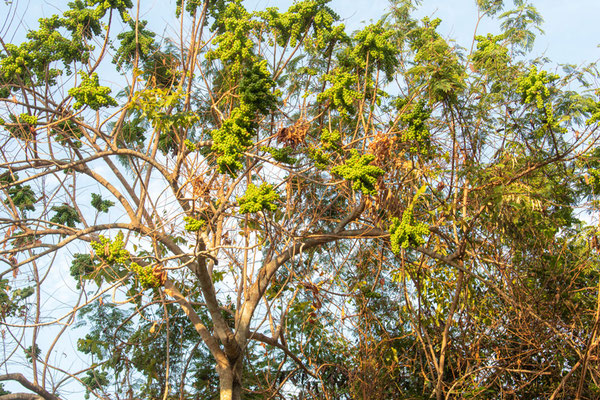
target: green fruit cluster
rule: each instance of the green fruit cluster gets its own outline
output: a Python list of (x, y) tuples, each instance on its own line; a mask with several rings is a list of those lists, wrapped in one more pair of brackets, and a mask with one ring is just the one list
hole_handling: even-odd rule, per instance
[(422, 246), (425, 242), (425, 238), (429, 233), (429, 229), (427, 225), (421, 222), (417, 223), (415, 222), (413, 213), (415, 204), (419, 196), (424, 192), (426, 187), (424, 186), (418, 190), (413, 200), (404, 211), (400, 221), (397, 217), (392, 218), (392, 222), (389, 229), (390, 233), (391, 249), (395, 254), (399, 254), (402, 248), (407, 248), (411, 246)]
[(337, 130), (330, 131), (326, 128), (324, 128), (321, 133), (320, 142), (320, 147), (308, 148), (308, 156), (315, 162), (315, 166), (319, 169), (324, 170), (328, 169), (328, 167), (332, 162), (334, 153), (341, 153), (341, 133)]
[(56, 213), (50, 220), (50, 222), (74, 228), (76, 223), (82, 223), (76, 209), (68, 205), (64, 204), (60, 206), (54, 206), (50, 209)]
[(317, 95), (317, 102), (327, 102), (343, 116), (355, 115), (356, 111), (354, 104), (358, 100), (362, 98), (361, 93), (357, 90), (358, 86), (358, 76), (354, 73), (345, 71), (338, 68), (329, 73), (324, 75), (321, 79), (325, 82), (331, 83), (330, 87)]
[(565, 131), (565, 129), (561, 128), (556, 120), (554, 110), (550, 98), (552, 93), (550, 85), (555, 81), (559, 79), (558, 75), (549, 73), (543, 70), (538, 72), (534, 65), (525, 76), (520, 78), (518, 82), (517, 93), (521, 94), (521, 99), (524, 104), (534, 104), (536, 108), (542, 112), (545, 126), (551, 129), (553, 128), (560, 131)]
[(351, 157), (342, 165), (336, 166), (331, 170), (333, 174), (338, 175), (352, 183), (353, 190), (360, 191), (366, 195), (375, 195), (376, 191), (375, 186), (377, 182), (377, 178), (381, 176), (385, 173), (381, 168), (370, 164), (375, 158), (375, 156), (371, 154), (360, 155), (357, 150), (353, 149), (351, 152)]
[(213, 41), (217, 47), (213, 50), (209, 51), (206, 56), (208, 60), (220, 60), (224, 65), (232, 76), (238, 76), (254, 57), (253, 52), (254, 45), (250, 33), (256, 24), (251, 18), (251, 14), (244, 8), (239, 0), (234, 0), (219, 14), (219, 25), (216, 27), (220, 34)]
[(196, 232), (202, 230), (206, 225), (206, 221), (204, 220), (198, 220), (194, 218), (189, 216), (185, 216), (184, 219), (185, 223), (184, 229), (189, 232)]
[(90, 75), (80, 72), (82, 78), (82, 82), (77, 88), (73, 88), (68, 91), (69, 95), (75, 98), (76, 102), (72, 107), (77, 110), (87, 105), (92, 109), (97, 111), (102, 107), (113, 106), (117, 106), (118, 104), (113, 98), (109, 96), (111, 89), (107, 87), (99, 85), (99, 79), (97, 73), (93, 73)]
[(271, 184), (263, 183), (258, 187), (252, 184), (249, 185), (244, 196), (238, 197), (237, 200), (240, 208), (239, 209), (240, 213), (244, 214), (251, 213), (255, 213), (261, 211), (274, 211), (278, 208), (276, 203), (280, 197), (279, 195), (275, 190)]
[(102, 34), (102, 24), (100, 20), (105, 16), (108, 10), (113, 9), (117, 10), (121, 15), (122, 20), (126, 22), (131, 19), (127, 11), (132, 5), (131, 0), (75, 0), (68, 4), (69, 8), (62, 16), (54, 15), (39, 20), (39, 29), (27, 32), (27, 41), (18, 46), (9, 43), (5, 44), (6, 54), (0, 56), (0, 80), (10, 84), (20, 82), (33, 85), (49, 84), (54, 85), (58, 82), (54, 79), (64, 72), (54, 66), (56, 62), (60, 62), (69, 75), (71, 68), (74, 62), (86, 63), (89, 59), (90, 53), (94, 48), (89, 42), (96, 36)]
[(267, 60), (257, 61), (250, 67), (245, 70), (239, 85), (240, 103), (231, 113), (230, 117), (224, 121), (220, 128), (212, 131), (213, 144), (212, 149), (218, 154), (217, 163), (221, 173), (228, 173), (233, 176), (242, 168), (240, 157), (247, 148), (252, 145), (252, 139), (257, 128), (255, 120), (257, 113), (265, 114), (276, 108), (277, 97), (273, 90), (275, 84), (267, 67)]
[(119, 232), (116, 236), (114, 240), (101, 235), (99, 237), (99, 241), (92, 241), (91, 246), (94, 251), (94, 257), (100, 259), (103, 264), (110, 266), (125, 266), (136, 275), (141, 286), (145, 288), (154, 288), (161, 285), (161, 280), (154, 272), (152, 266), (141, 266), (137, 263), (131, 260), (131, 256), (128, 250), (125, 249), (124, 237), (123, 232)]
[(34, 204), (38, 201), (35, 193), (32, 189), (30, 185), (24, 185), (20, 184), (12, 185), (12, 183), (19, 180), (18, 175), (3, 174), (0, 178), (0, 185), (11, 185), (6, 187), (9, 199), (5, 199), (4, 203), (8, 205), (12, 200), (12, 204), (23, 212), (26, 211), (35, 211), (35, 207)]
[(26, 141), (33, 140), (34, 136), (35, 128), (38, 122), (38, 117), (33, 115), (25, 114), (21, 114), (17, 116), (10, 114), (10, 118), (13, 123), (7, 123), (2, 119), (0, 119), (0, 126), (4, 126), (6, 130), (7, 130), (15, 137)]
[(77, 280), (77, 288), (81, 287), (79, 281), (88, 275), (95, 271), (96, 266), (95, 265), (90, 254), (86, 254), (76, 253), (73, 258), (70, 269), (70, 275)]
[(125, 23), (132, 19), (127, 10), (133, 7), (133, 3), (132, 0), (87, 0), (88, 5), (91, 6), (97, 5), (95, 13), (99, 19), (104, 16), (108, 10), (114, 9), (120, 13), (121, 18)]
[(117, 265), (127, 265), (130, 261), (130, 253), (124, 247), (125, 245), (123, 232), (119, 232), (113, 241), (109, 238), (102, 235), (99, 236), (99, 241), (92, 241), (91, 246), (94, 251), (96, 257), (100, 259), (104, 263), (110, 266)]
[[(306, 0), (295, 2), (285, 13), (281, 13), (275, 8), (269, 8), (265, 11), (260, 13), (266, 24), (272, 31), (278, 45), (283, 47), (288, 46), (295, 47), (303, 42), (307, 50), (312, 51), (320, 51), (324, 50), (337, 40), (340, 40), (346, 37), (343, 25), (334, 26), (334, 23), (339, 20), (339, 16), (330, 8), (326, 5), (328, 1), (320, 0)], [(308, 36), (304, 33), (312, 31), (312, 35)]]
[(221, 127), (211, 132), (213, 143), (212, 150), (218, 154), (217, 162), (220, 173), (228, 173), (233, 176), (244, 166), (239, 160), (241, 155), (252, 143), (252, 138), (256, 128), (256, 124), (253, 119), (254, 114), (252, 108), (246, 104), (242, 104), (233, 110), (230, 117), (224, 121)]
[(205, 0), (176, 0), (176, 16), (179, 18), (181, 15), (183, 9), (183, 5), (185, 2), (185, 11), (187, 11), (190, 15), (194, 15), (195, 14), (198, 7), (202, 6), (205, 2)]
[(252, 109), (265, 115), (276, 108), (277, 96), (273, 92), (275, 84), (267, 67), (267, 60), (263, 60), (253, 63), (250, 67), (245, 69), (239, 87), (240, 95), (242, 104), (246, 104)]
[(197, 148), (196, 144), (191, 141), (192, 140), (187, 139), (184, 141), (184, 145), (185, 145), (187, 150), (191, 152), (192, 152), (198, 149)]
[(7, 43), (6, 48), (7, 55), (0, 60), (0, 75), (3, 80), (10, 81), (14, 80), (18, 77), (20, 77), (25, 73), (27, 69), (34, 61), (34, 56), (26, 46), (22, 45), (19, 47), (13, 44)]
[(542, 70), (539, 73), (534, 65), (528, 73), (521, 78), (518, 83), (517, 93), (522, 94), (522, 102), (526, 104), (535, 103), (538, 109), (543, 109), (545, 101), (550, 97), (550, 90), (547, 85), (553, 82), (559, 78), (558, 75), (552, 74)]
[(294, 150), (290, 147), (277, 148), (264, 146), (260, 149), (268, 153), (272, 156), (274, 160), (278, 162), (292, 165), (296, 163), (297, 159), (290, 156), (293, 154)]
[(398, 55), (400, 50), (396, 43), (392, 39), (393, 31), (383, 27), (382, 22), (376, 24), (372, 24), (357, 32), (353, 38), (354, 45), (347, 50), (346, 58), (353, 64), (357, 66), (362, 70), (371, 73), (375, 68), (385, 73), (387, 79), (391, 80), (399, 63)]
[(260, 25), (244, 7), (239, 0), (234, 0), (221, 10), (213, 29), (219, 33), (215, 39), (216, 49), (208, 52), (206, 56), (208, 60), (219, 60), (223, 63), (222, 80), (233, 90), (237, 89), (239, 101), (239, 105), (232, 110), (229, 117), (223, 121), (221, 127), (211, 132), (213, 143), (212, 149), (217, 155), (217, 163), (220, 172), (234, 176), (243, 166), (240, 160), (244, 151), (252, 145), (252, 139), (257, 128), (256, 119), (258, 114), (266, 114), (276, 109), (278, 92), (274, 90), (276, 85), (269, 70), (267, 61), (254, 54), (254, 43), (252, 39), (252, 32), (258, 33)]
[(410, 153), (417, 154), (424, 156), (429, 154), (431, 146), (430, 133), (429, 129), (426, 123), (431, 114), (431, 110), (426, 107), (425, 102), (421, 100), (407, 113), (403, 114), (399, 117), (400, 121), (404, 123), (406, 128), (400, 132), (400, 137), (402, 141), (408, 144)]
[(114, 206), (115, 203), (109, 200), (104, 200), (101, 195), (92, 192), (91, 197), (92, 197), (91, 201), (91, 205), (99, 212), (108, 213), (110, 207)]
[(144, 29), (147, 25), (147, 21), (133, 21), (129, 21), (129, 26), (131, 30), (117, 34), (117, 39), (120, 40), (120, 45), (116, 52), (113, 61), (119, 70), (124, 66), (131, 66), (137, 56), (141, 61), (145, 61), (149, 58), (151, 54), (158, 50), (158, 46), (154, 39), (155, 33)]
[(510, 61), (510, 57), (508, 53), (508, 48), (500, 43), (505, 39), (505, 35), (495, 35), (489, 34), (486, 36), (476, 36), (475, 39), (477, 42), (477, 49), (471, 56), (475, 70), (485, 73), (488, 73), (495, 76), (500, 74), (504, 68), (505, 70)]
[(102, 33), (102, 26), (100, 22), (101, 15), (96, 10), (89, 8), (84, 0), (75, 0), (75, 1), (68, 3), (70, 9), (63, 13), (65, 20), (65, 24), (75, 37), (90, 39)]
[(231, 113), (230, 117), (223, 122), (221, 127), (211, 132), (213, 140), (212, 150), (218, 154), (217, 163), (221, 173), (228, 173), (233, 176), (243, 167), (240, 158), (244, 151), (250, 146), (257, 127), (255, 120), (257, 113), (266, 114), (276, 108), (277, 98), (277, 93), (272, 92), (275, 84), (267, 67), (267, 60), (256, 61), (251, 67), (245, 70), (239, 85), (240, 103)]
[(151, 266), (147, 266), (143, 267), (135, 262), (131, 262), (130, 267), (131, 271), (135, 273), (141, 286), (144, 288), (156, 288), (161, 286), (161, 281), (159, 277), (155, 274)]
[(338, 130), (334, 130), (330, 131), (326, 128), (324, 128), (321, 133), (321, 137), (320, 137), (323, 150), (330, 151), (336, 151), (340, 149), (341, 143), (341, 134)]
[(20, 114), (19, 117), (19, 122), (21, 122), (29, 125), (32, 126), (36, 125), (38, 121), (38, 117), (33, 115), (25, 114)]

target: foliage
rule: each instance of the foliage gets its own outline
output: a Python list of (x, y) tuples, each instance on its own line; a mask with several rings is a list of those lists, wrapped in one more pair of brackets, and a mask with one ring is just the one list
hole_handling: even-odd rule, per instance
[(10, 392), (5, 389), (4, 388), (3, 384), (0, 384), (0, 395), (12, 394), (10, 393), (12, 392)]
[(465, 73), (456, 53), (441, 36), (435, 31), (441, 22), (439, 18), (432, 20), (426, 17), (422, 20), (422, 26), (411, 31), (409, 35), (411, 50), (415, 52), (415, 65), (407, 72), (415, 78), (417, 82), (425, 86), (428, 96), (433, 101), (455, 101), (464, 87)]
[(86, 372), (86, 376), (82, 377), (82, 382), (86, 387), (86, 392), (85, 396), (84, 396), (86, 400), (90, 398), (90, 392), (94, 390), (100, 389), (104, 386), (108, 385), (109, 382), (108, 377), (108, 372), (102, 371), (91, 370)]
[(28, 362), (32, 364), (33, 360), (39, 358), (41, 353), (41, 349), (36, 344), (25, 349), (25, 355)]
[(70, 120), (66, 120), (60, 122), (53, 126), (52, 131), (54, 135), (55, 140), (60, 144), (64, 146), (68, 146), (78, 148), (82, 147), (82, 142), (79, 140), (82, 135), (82, 131), (78, 127), (76, 123)]

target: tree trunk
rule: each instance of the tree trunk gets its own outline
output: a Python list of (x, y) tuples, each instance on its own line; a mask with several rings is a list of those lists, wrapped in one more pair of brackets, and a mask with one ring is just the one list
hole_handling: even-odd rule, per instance
[(242, 396), (242, 375), (243, 363), (242, 359), (240, 359), (234, 364), (219, 368), (217, 370), (219, 376), (220, 400), (241, 400)]

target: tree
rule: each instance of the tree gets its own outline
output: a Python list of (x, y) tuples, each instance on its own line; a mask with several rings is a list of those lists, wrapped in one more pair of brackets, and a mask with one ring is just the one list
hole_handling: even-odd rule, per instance
[[(1, 41), (0, 66), (2, 145), (0, 170), (2, 247), (1, 316), (6, 353), (1, 381), (16, 381), (35, 394), (1, 393), (0, 398), (67, 398), (71, 382), (97, 398), (207, 399), (274, 398), (594, 398), (599, 390), (598, 350), (600, 318), (597, 228), (589, 222), (597, 206), (600, 154), (597, 149), (600, 103), (593, 93), (596, 68), (565, 67), (561, 75), (547, 71), (543, 60), (526, 58), (541, 20), (534, 7), (520, 0), (506, 12), (502, 2), (477, 1), (482, 14), (501, 19), (500, 35), (476, 36), (473, 52), (449, 44), (436, 30), (439, 19), (413, 19), (411, 1), (394, 1), (387, 17), (349, 35), (326, 0), (302, 0), (283, 12), (275, 8), (251, 12), (238, 0), (178, 0), (176, 6), (179, 37), (160, 37), (130, 0), (74, 0), (62, 14), (44, 18), (19, 46)], [(77, 350), (85, 355), (86, 365), (76, 366), (54, 355), (70, 332), (79, 335)], [(67, 269), (73, 278), (66, 287), (60, 282)]]

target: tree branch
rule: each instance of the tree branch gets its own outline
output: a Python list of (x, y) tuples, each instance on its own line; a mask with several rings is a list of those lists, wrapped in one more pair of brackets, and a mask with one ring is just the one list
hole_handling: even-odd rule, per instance
[(249, 290), (247, 300), (243, 305), (240, 313), (241, 317), (236, 334), (236, 340), (239, 346), (244, 346), (249, 334), (250, 323), (253, 313), (264, 293), (271, 279), (280, 266), (301, 252), (324, 244), (343, 239), (362, 238), (375, 238), (388, 236), (390, 234), (378, 228), (362, 228), (364, 229), (346, 230), (329, 233), (310, 235), (290, 246), (276, 257), (261, 267), (255, 282)]
[(264, 343), (280, 349), (296, 363), (300, 367), (309, 375), (316, 379), (320, 379), (319, 376), (314, 373), (310, 370), (305, 365), (294, 353), (290, 351), (288, 347), (278, 342), (277, 340), (260, 333), (256, 332), (251, 332), (249, 339), (251, 340), (253, 339)]
[[(60, 400), (60, 398), (49, 392), (45, 389), (37, 384), (29, 381), (25, 376), (19, 373), (14, 373), (10, 374), (0, 375), (0, 381), (15, 381), (19, 382), (22, 386), (36, 393), (36, 395), (22, 394), (21, 393), (6, 395), (1, 396), (0, 399), (4, 400), (11, 399), (15, 400), (20, 399), (26, 400), (33, 399), (38, 400), (40, 397), (46, 400)], [(22, 397), (5, 397), (7, 396), (11, 396), (16, 394)]]
[(0, 396), (0, 400), (42, 400), (45, 398), (36, 394), (28, 393), (12, 393), (10, 394), (2, 395)]
[(184, 295), (178, 290), (170, 279), (167, 279), (164, 285), (164, 292), (175, 299), (180, 305), (192, 323), (196, 331), (198, 332), (217, 362), (227, 364), (228, 362), (217, 341), (202, 322), (190, 303)]
[(365, 203), (366, 205), (364, 198), (362, 198), (358, 206), (347, 216), (341, 221), (339, 223), (336, 227), (333, 232), (338, 233), (343, 229), (351, 222), (358, 218), (361, 215), (365, 208)]

